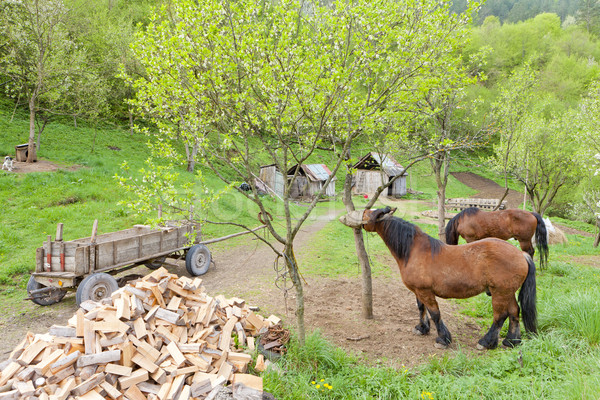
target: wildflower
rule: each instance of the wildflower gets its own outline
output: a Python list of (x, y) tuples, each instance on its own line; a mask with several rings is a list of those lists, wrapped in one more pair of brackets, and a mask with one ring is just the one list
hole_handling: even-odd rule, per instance
[(316, 385), (316, 388), (319, 389), (320, 387), (320, 385)]
[(315, 381), (311, 381), (311, 384), (315, 385), (313, 384), (317, 383)]
[(434, 398), (431, 392), (426, 392), (428, 391), (423, 390), (421, 394), (421, 398), (424, 399), (426, 399), (433, 400)]
[(324, 379), (321, 379), (320, 382), (324, 382)]

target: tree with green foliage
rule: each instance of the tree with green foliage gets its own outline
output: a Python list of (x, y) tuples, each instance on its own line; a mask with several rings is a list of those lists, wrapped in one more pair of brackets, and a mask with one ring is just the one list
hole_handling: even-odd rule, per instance
[[(200, 161), (228, 185), (234, 186), (245, 181), (253, 188), (250, 192), (239, 191), (257, 205), (272, 236), (283, 248), (267, 243), (287, 267), (287, 277), (293, 282), (296, 294), (297, 325), (300, 341), (304, 340), (304, 298), (302, 281), (294, 250), (294, 239), (333, 177), (328, 178), (323, 187), (303, 213), (296, 218), (292, 212), (290, 192), (298, 176), (299, 169), (285, 182), (282, 203), (283, 221), (272, 221), (265, 216), (276, 213), (272, 202), (260, 196), (256, 180), (261, 165), (272, 163), (284, 177), (293, 165), (307, 163), (317, 147), (330, 134), (332, 113), (337, 107), (352, 106), (351, 96), (358, 70), (364, 69), (362, 52), (369, 52), (369, 41), (359, 42), (351, 56), (343, 46), (345, 38), (336, 28), (339, 22), (338, 11), (308, 2), (300, 8), (295, 0), (269, 4), (258, 0), (248, 3), (200, 1), (183, 1), (162, 8), (160, 12), (139, 36), (133, 51), (145, 68), (148, 79), (139, 79), (133, 84), (138, 94), (136, 104), (144, 116), (157, 124), (162, 145), (174, 141), (193, 143), (197, 139), (200, 144)], [(342, 155), (359, 131), (344, 137)], [(332, 169), (333, 175), (344, 161), (341, 157)], [(347, 66), (343, 57), (356, 59)], [(285, 231), (277, 229), (283, 223)], [(162, 149), (163, 154), (174, 154)]]
[(582, 166), (578, 156), (579, 148), (577, 137), (577, 131), (573, 129), (574, 114), (570, 112), (556, 115), (548, 119), (544, 117), (534, 108), (529, 108), (522, 120), (521, 125), (517, 130), (518, 140), (514, 141), (511, 152), (506, 150), (506, 142), (502, 142), (496, 148), (496, 154), (506, 155), (506, 168), (509, 175), (523, 183), (528, 194), (534, 210), (543, 216), (561, 189), (567, 185), (578, 181), (582, 173)]
[[(598, 188), (600, 181), (600, 84), (596, 83), (590, 86), (586, 95), (581, 100), (574, 119), (578, 134), (578, 138), (581, 144), (581, 148), (579, 152), (579, 158), (586, 170), (586, 178), (583, 183), (583, 189), (582, 202), (590, 213), (594, 216), (596, 226), (600, 228), (600, 191)], [(594, 242), (594, 247), (598, 246), (600, 242), (600, 231), (599, 231)]]
[(537, 75), (528, 62), (521, 68), (516, 69), (507, 79), (498, 86), (499, 94), (497, 100), (492, 104), (490, 117), (493, 122), (493, 127), (497, 137), (494, 147), (494, 154), (491, 159), (492, 166), (504, 176), (505, 192), (499, 202), (499, 206), (510, 191), (508, 185), (511, 155), (521, 139), (527, 112), (533, 105), (535, 100), (534, 91), (537, 84)]
[[(465, 43), (468, 32), (469, 15), (478, 5), (470, 4), (468, 11), (462, 15), (455, 15), (448, 12), (450, 2), (430, 4), (408, 2), (403, 5), (405, 11), (397, 12), (387, 19), (386, 36), (380, 33), (380, 37), (391, 38), (391, 42), (379, 40), (373, 50), (371, 64), (382, 67), (365, 69), (359, 90), (355, 91), (354, 107), (338, 108), (336, 120), (344, 123), (335, 129), (345, 132), (360, 129), (364, 131), (361, 141), (369, 146), (364, 151), (374, 151), (380, 154), (381, 159), (398, 154), (405, 143), (414, 143), (411, 137), (407, 137), (408, 128), (412, 126), (411, 119), (415, 118), (415, 106), (421, 93), (432, 93), (442, 80), (462, 79), (465, 84), (464, 76), (448, 76), (453, 69), (460, 70), (461, 61), (457, 56), (457, 50)], [(363, 286), (362, 297), (362, 310), (364, 318), (373, 318), (371, 268), (364, 242), (362, 228), (353, 228), (355, 246), (362, 273)], [(343, 199), (348, 213), (355, 210), (352, 194), (353, 171), (351, 167), (355, 162), (348, 151), (348, 155)], [(410, 156), (402, 155), (409, 162), (404, 167), (405, 173), (413, 165), (432, 156), (430, 149), (412, 147)], [(388, 180), (382, 179), (383, 184), (372, 194), (365, 208), (372, 208), (379, 196), (402, 175)], [(355, 26), (355, 18), (346, 18), (349, 22), (344, 31), (352, 32), (364, 30)], [(392, 69), (386, 67), (390, 63), (400, 66)], [(360, 15), (369, 15), (369, 10), (362, 10)], [(379, 62), (380, 54), (385, 54), (386, 58)], [(382, 94), (374, 97), (375, 92)]]
[(17, 99), (23, 98), (27, 100), (30, 118), (27, 162), (32, 162), (36, 156), (35, 136), (36, 130), (36, 114), (41, 110), (48, 112), (54, 108), (54, 104), (73, 88), (80, 72), (81, 67), (85, 58), (84, 53), (69, 36), (65, 25), (69, 15), (69, 11), (60, 0), (25, 0), (5, 3), (0, 18), (0, 28), (7, 40), (5, 52), (0, 60), (0, 65), (10, 80), (7, 84), (9, 95)]

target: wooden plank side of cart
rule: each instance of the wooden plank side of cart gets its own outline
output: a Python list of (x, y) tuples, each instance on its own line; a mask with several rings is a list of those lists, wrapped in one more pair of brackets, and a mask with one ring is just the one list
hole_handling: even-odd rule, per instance
[(179, 251), (190, 249), (190, 236), (194, 234), (194, 227), (190, 225), (152, 229), (148, 226), (139, 225), (133, 228), (101, 235), (96, 237), (95, 243), (91, 243), (91, 237), (66, 242), (58, 241), (46, 241), (43, 246), (37, 249), (36, 256), (36, 270), (33, 274), (38, 282), (55, 287), (54, 280), (63, 277), (62, 287), (72, 287), (76, 285), (76, 279), (95, 272), (103, 272), (133, 264), (139, 263)]

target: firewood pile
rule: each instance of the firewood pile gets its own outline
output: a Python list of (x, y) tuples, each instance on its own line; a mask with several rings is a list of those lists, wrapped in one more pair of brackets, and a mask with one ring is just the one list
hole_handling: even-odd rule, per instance
[[(251, 354), (255, 346), (254, 337), (267, 332), (270, 327), (279, 325), (280, 319), (273, 315), (266, 319), (254, 313), (244, 300), (237, 298), (226, 299), (223, 295), (212, 297), (205, 293), (201, 278), (178, 277), (161, 268), (143, 278), (124, 286), (99, 303), (90, 301), (85, 302), (65, 326), (52, 326), (47, 334), (28, 334), (0, 367), (0, 399), (65, 400), (70, 398), (128, 400), (165, 400), (212, 399), (222, 387), (231, 384), (233, 392), (261, 394), (262, 390), (262, 378), (246, 373), (252, 361)], [(264, 359), (259, 356), (255, 370), (265, 370)]]

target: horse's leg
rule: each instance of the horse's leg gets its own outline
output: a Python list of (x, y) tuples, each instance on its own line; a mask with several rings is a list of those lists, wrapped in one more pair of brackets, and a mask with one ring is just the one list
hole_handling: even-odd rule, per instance
[(532, 241), (530, 240), (524, 240), (518, 239), (520, 247), (521, 247), (522, 251), (527, 252), (533, 259), (534, 253), (535, 255), (535, 250), (532, 244)]
[[(477, 348), (480, 349), (486, 348), (487, 349), (493, 349), (497, 347), (498, 341), (498, 334), (509, 314), (508, 310), (510, 302), (510, 298), (492, 293), (493, 322), (489, 330), (484, 337), (479, 340)], [(514, 294), (512, 294), (513, 300), (514, 302)]]
[(429, 291), (416, 293), (417, 297), (424, 305), (427, 309), (432, 319), (436, 326), (438, 336), (436, 339), (436, 347), (445, 348), (450, 344), (452, 340), (451, 335), (449, 331), (441, 319), (441, 315), (438, 304), (433, 293)]
[(420, 323), (414, 328), (413, 332), (418, 335), (425, 335), (429, 334), (430, 328), (430, 324), (424, 304), (420, 301), (417, 296), (417, 302), (420, 318)]
[(513, 347), (521, 343), (521, 338), (519, 322), (519, 314), (520, 310), (516, 300), (512, 295), (512, 300), (509, 304), (508, 308), (509, 318), (509, 327), (508, 332), (506, 338), (502, 341), (503, 345), (509, 347)]

